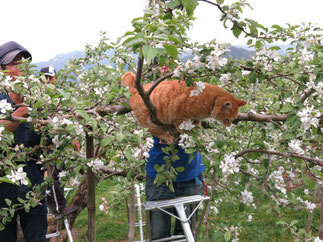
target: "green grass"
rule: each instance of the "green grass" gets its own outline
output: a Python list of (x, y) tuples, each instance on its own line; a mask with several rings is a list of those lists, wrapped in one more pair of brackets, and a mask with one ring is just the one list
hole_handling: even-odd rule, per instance
[[(100, 242), (126, 240), (128, 235), (128, 224), (126, 204), (124, 201), (123, 207), (119, 208), (120, 212), (114, 213), (113, 216), (108, 215), (98, 209), (99, 206), (102, 202), (101, 197), (108, 197), (111, 187), (115, 185), (113, 181), (109, 180), (103, 180), (99, 182), (96, 191), (96, 202), (97, 206), (96, 213), (96, 229), (97, 241)], [(77, 229), (80, 240), (75, 240), (76, 242), (81, 241), (86, 241), (86, 236), (88, 220), (88, 210), (85, 208), (77, 218), (74, 228)]]
[[(211, 241), (224, 241), (222, 232), (219, 232), (222, 224), (222, 228), (228, 225), (239, 226), (245, 228), (240, 232), (239, 241), (252, 241), (259, 242), (266, 241), (283, 242), (294, 241), (289, 231), (285, 230), (282, 225), (277, 225), (277, 216), (273, 213), (268, 213), (266, 208), (259, 207), (252, 212), (253, 218), (251, 222), (248, 222), (245, 213), (241, 213), (238, 208), (234, 207), (229, 203), (223, 203), (219, 208), (220, 213), (210, 218), (214, 227), (210, 227), (209, 233)], [(118, 181), (110, 179), (111, 180), (103, 180), (98, 184), (96, 192), (97, 201), (96, 224), (97, 242), (116, 241), (126, 241), (128, 234), (128, 217), (127, 213), (126, 202), (118, 204), (108, 215), (98, 209), (99, 206), (102, 202), (101, 197), (111, 197), (111, 188), (116, 185)], [(308, 214), (303, 210), (294, 210), (285, 208), (280, 211), (284, 214), (285, 221), (299, 220), (296, 226), (299, 228), (305, 228)], [(77, 218), (74, 228), (78, 231), (78, 238), (74, 241), (86, 241), (87, 221), (87, 208)], [(315, 235), (319, 227), (319, 222), (320, 212), (318, 207), (314, 211), (312, 231)], [(206, 241), (205, 234), (206, 229), (202, 226), (201, 233), (201, 237), (199, 241)], [(136, 240), (139, 240), (139, 230), (137, 227), (136, 232)], [(214, 231), (219, 230), (218, 233)]]

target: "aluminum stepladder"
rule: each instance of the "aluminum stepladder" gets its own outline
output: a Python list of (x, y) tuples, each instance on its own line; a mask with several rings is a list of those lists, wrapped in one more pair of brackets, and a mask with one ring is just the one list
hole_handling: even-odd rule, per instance
[[(209, 197), (201, 195), (194, 195), (192, 196), (179, 197), (174, 199), (157, 201), (149, 201), (142, 204), (145, 208), (146, 220), (146, 241), (153, 241), (155, 242), (168, 241), (172, 240), (193, 242), (195, 241), (193, 233), (191, 229), (190, 222), (190, 218), (192, 218), (192, 227), (195, 231), (196, 212), (204, 200), (208, 200)], [(160, 210), (174, 217), (180, 221), (182, 225), (185, 236), (174, 236), (167, 238), (155, 240), (151, 240), (150, 225), (150, 212), (155, 210)], [(187, 217), (185, 210), (185, 206), (189, 205), (193, 205), (193, 209), (191, 214)], [(176, 209), (178, 216), (168, 212), (164, 209), (170, 208), (174, 208)], [(182, 239), (185, 238), (184, 240), (176, 240), (178, 239)]]
[[(64, 223), (67, 234), (70, 242), (74, 242), (73, 241), (72, 233), (71, 232), (68, 218), (69, 214), (62, 216), (57, 216), (57, 218), (55, 218), (56, 222), (56, 231), (52, 233), (48, 234), (46, 234), (46, 239), (55, 238), (56, 238), (56, 241), (59, 241), (61, 236), (62, 224)], [(64, 188), (64, 196), (67, 197), (69, 193), (73, 188)], [(55, 198), (56, 204), (58, 207), (57, 202), (58, 201)], [(55, 195), (55, 190), (53, 186), (53, 189)], [(49, 192), (50, 191), (46, 191), (47, 195)], [(56, 195), (53, 196), (56, 198)]]

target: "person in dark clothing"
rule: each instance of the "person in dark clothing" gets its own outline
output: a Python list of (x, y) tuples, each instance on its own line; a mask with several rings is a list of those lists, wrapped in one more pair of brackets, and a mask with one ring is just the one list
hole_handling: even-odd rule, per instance
[[(8, 242), (17, 242), (17, 216), (19, 215), (21, 225), (26, 242), (46, 242), (47, 220), (47, 209), (46, 200), (42, 199), (40, 204), (35, 207), (32, 207), (28, 213), (23, 209), (17, 207), (12, 221), (6, 223), (4, 230), (0, 230), (0, 240)], [(11, 200), (13, 204), (19, 204), (18, 198), (26, 199), (26, 194), (31, 191), (33, 186), (43, 183), (44, 179), (44, 174), (41, 165), (37, 164), (34, 159), (30, 158), (29, 160), (23, 160), (19, 163), (24, 165), (23, 170), (27, 175), (32, 185), (30, 188), (22, 183), (21, 185), (11, 184), (4, 182), (0, 183), (0, 209), (8, 206), (5, 201), (5, 199)], [(32, 58), (32, 57), (28, 50), (19, 44), (13, 41), (10, 41), (0, 46), (0, 65), (2, 70), (6, 70), (12, 81), (21, 74), (18, 66), (22, 58)], [(5, 120), (0, 120), (1, 126), (5, 126), (8, 131), (13, 132), (14, 136), (14, 146), (35, 147), (40, 144), (40, 136), (33, 131), (27, 123), (20, 123), (15, 121)], [(20, 94), (9, 92), (9, 93), (0, 93), (0, 100), (5, 100), (15, 108), (15, 105), (23, 103), (23, 98)], [(13, 117), (28, 117), (28, 108), (24, 106), (20, 106), (10, 115)]]

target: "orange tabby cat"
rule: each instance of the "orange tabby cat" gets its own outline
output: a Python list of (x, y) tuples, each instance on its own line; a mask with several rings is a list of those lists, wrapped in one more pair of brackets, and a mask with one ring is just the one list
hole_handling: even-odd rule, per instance
[[(238, 116), (239, 107), (245, 105), (246, 101), (240, 100), (236, 98), (231, 94), (222, 88), (209, 84), (205, 83), (205, 89), (196, 96), (190, 96), (192, 90), (196, 90), (196, 86), (187, 87), (185, 81), (171, 80), (173, 81), (163, 81), (154, 89), (150, 96), (151, 101), (155, 108), (156, 109), (157, 117), (162, 123), (169, 125), (174, 125), (179, 132), (184, 132), (179, 127), (182, 122), (191, 119), (196, 125), (200, 123), (200, 120), (211, 117), (216, 119), (226, 126), (230, 126), (232, 122)], [(171, 135), (160, 126), (152, 122), (150, 113), (134, 86), (135, 76), (132, 72), (127, 72), (122, 77), (121, 84), (124, 86), (128, 86), (132, 96), (130, 99), (130, 105), (139, 123), (144, 127), (153, 135), (168, 142), (169, 144), (174, 142), (174, 137)], [(149, 89), (152, 83), (144, 84), (145, 92)]]

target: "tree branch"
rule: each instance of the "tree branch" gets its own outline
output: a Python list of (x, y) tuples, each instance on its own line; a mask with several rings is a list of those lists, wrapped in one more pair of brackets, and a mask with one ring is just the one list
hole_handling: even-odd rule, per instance
[(239, 113), (237, 119), (232, 123), (236, 124), (240, 121), (252, 121), (265, 122), (282, 121), (286, 121), (287, 117), (288, 119), (288, 114), (273, 114), (269, 115), (265, 114), (257, 114), (249, 112), (250, 113)]
[(258, 149), (247, 149), (243, 151), (242, 151), (235, 155), (235, 159), (236, 159), (244, 155), (244, 154), (256, 152), (264, 153), (281, 156), (288, 157), (300, 158), (301, 159), (306, 160), (316, 165), (322, 166), (323, 168), (323, 160), (317, 158), (313, 158), (308, 156), (300, 155), (295, 153), (287, 152), (289, 153), (284, 153), (270, 150)]

